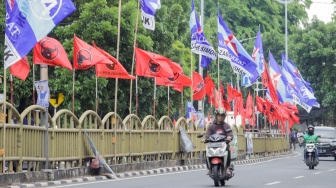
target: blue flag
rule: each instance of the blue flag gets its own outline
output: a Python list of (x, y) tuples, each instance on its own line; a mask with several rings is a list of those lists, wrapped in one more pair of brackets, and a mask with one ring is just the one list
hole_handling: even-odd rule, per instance
[(247, 87), (251, 86), (254, 82), (258, 80), (258, 79), (264, 71), (264, 64), (265, 60), (264, 58), (262, 41), (261, 37), (260, 30), (259, 30), (257, 35), (253, 50), (252, 57), (257, 66), (256, 70), (253, 72), (253, 76), (249, 78), (249, 84), (245, 86)]
[(42, 1), (20, 0), (14, 0), (12, 1), (6, 0), (6, 27), (5, 34), (4, 67), (7, 68), (14, 64), (27, 55), (37, 42), (38, 42), (44, 37), (61, 21), (76, 9), (71, 0), (64, 0)]
[(224, 21), (223, 21), (218, 8), (218, 54), (219, 58), (226, 59), (226, 60), (231, 61), (230, 56), (229, 54), (227, 45), (225, 43), (224, 36), (225, 30), (223, 26), (224, 25)]
[[(298, 94), (297, 95), (299, 102), (300, 105), (308, 112), (309, 112), (316, 102), (316, 98), (314, 96), (300, 79), (296, 77), (294, 73), (290, 70), (288, 63), (285, 60), (283, 63), (283, 71), (286, 76), (287, 80), (288, 80), (289, 84), (291, 84)], [(294, 101), (295, 101), (294, 95), (293, 97)]]
[[(302, 82), (308, 89), (312, 94), (314, 94), (314, 90), (309, 86), (312, 85), (308, 82), (304, 80), (302, 75), (294, 63), (288, 58), (287, 57), (288, 61), (287, 66), (291, 73), (294, 73), (294, 76)], [(286, 60), (286, 58), (285, 54), (282, 53), (282, 62), (283, 66)], [(315, 102), (314, 106), (319, 108), (320, 106), (321, 105), (317, 102)]]
[[(287, 64), (290, 71), (294, 73), (295, 77), (296, 77), (302, 81), (307, 87), (312, 93), (313, 91), (313, 90), (310, 86), (311, 84), (303, 79), (303, 78), (300, 72), (293, 62), (288, 58), (288, 64)], [(285, 54), (282, 53), (282, 63), (283, 65), (286, 60), (286, 58)]]
[[(207, 40), (205, 36), (202, 28), (199, 22), (196, 12), (194, 8), (194, 0), (192, 2), (192, 10), (190, 14), (190, 22), (189, 22), (191, 34), (191, 51), (194, 53), (202, 55), (207, 57), (212, 60), (215, 59), (216, 59), (217, 55), (215, 50), (214, 49)], [(210, 63), (204, 63), (204, 65), (208, 64)], [(207, 60), (205, 61), (209, 61), (211, 60)]]
[(288, 84), (288, 82), (284, 75), (283, 74), (280, 67), (276, 61), (271, 53), (272, 52), (269, 52), (270, 68), (269, 70), (271, 79), (279, 97), (279, 101), (282, 103), (287, 102), (293, 102), (293, 96), (291, 95), (297, 95), (297, 94), (292, 86), (293, 85)]
[(156, 10), (161, 8), (161, 5), (160, 0), (141, 0), (141, 10), (143, 25), (146, 29), (155, 30), (155, 16)]
[(236, 38), (230, 30), (222, 19), (219, 13), (218, 12), (218, 16), (219, 28), (223, 28), (218, 30), (219, 39), (219, 43), (222, 47), (226, 45), (227, 49), (228, 49), (231, 65), (232, 68), (235, 73), (242, 74), (246, 74), (246, 76), (251, 77), (252, 77), (255, 70), (257, 66), (250, 55), (249, 55), (241, 44)]

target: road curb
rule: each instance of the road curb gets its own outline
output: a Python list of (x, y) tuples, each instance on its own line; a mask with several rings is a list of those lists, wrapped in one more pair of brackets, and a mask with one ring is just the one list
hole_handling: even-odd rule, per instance
[[(11, 186), (6, 186), (2, 188), (24, 188), (31, 187), (33, 188), (38, 187), (42, 187), (58, 185), (71, 184), (71, 183), (88, 182), (97, 181), (110, 179), (114, 179), (130, 177), (142, 176), (149, 175), (162, 174), (166, 173), (184, 171), (202, 169), (206, 169), (206, 164), (200, 165), (183, 166), (169, 167), (161, 168), (150, 170), (137, 171), (131, 172), (127, 172), (114, 175), (110, 174), (107, 175), (86, 177), (79, 178), (68, 180), (62, 180), (43, 182), (37, 182), (30, 184), (26, 184)], [(251, 159), (236, 161), (232, 161), (233, 166), (234, 165), (240, 165), (257, 163), (259, 162), (266, 161), (278, 158), (282, 158), (296, 155), (295, 153), (291, 153), (289, 154), (279, 155), (275, 156), (271, 156), (260, 158)]]

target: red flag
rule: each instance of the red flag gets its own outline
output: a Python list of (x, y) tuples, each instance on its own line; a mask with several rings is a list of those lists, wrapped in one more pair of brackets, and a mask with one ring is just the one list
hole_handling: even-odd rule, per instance
[(114, 64), (109, 59), (98, 50), (80, 39), (78, 37), (74, 36), (74, 55), (73, 60), (75, 69), (84, 70), (88, 69), (95, 65), (99, 63), (106, 64)]
[(206, 88), (206, 93), (208, 96), (212, 95), (213, 91), (214, 91), (215, 85), (212, 79), (208, 75), (203, 79), (205, 80)]
[(245, 116), (247, 119), (251, 119), (251, 118), (253, 114), (253, 105), (254, 107), (253, 103), (253, 100), (251, 94), (249, 93), (246, 101), (246, 105)]
[(156, 78), (156, 85), (167, 86), (183, 86), (190, 87), (192, 83), (191, 79), (187, 76), (183, 74), (183, 71), (180, 65), (174, 62), (170, 62), (170, 66), (173, 71), (174, 75), (174, 77), (170, 78)]
[(256, 96), (256, 100), (257, 110), (262, 113), (266, 111), (265, 110), (263, 106), (263, 105), (265, 102), (266, 101), (262, 98), (258, 96)]
[(237, 91), (228, 84), (227, 83), (228, 97), (228, 102), (231, 102), (233, 98), (240, 97), (243, 95), (241, 93)]
[(191, 79), (187, 76), (184, 75), (180, 73), (174, 73), (174, 77), (172, 78), (156, 78), (156, 85), (167, 86), (187, 86), (185, 87), (189, 86), (190, 87), (192, 83)]
[(286, 107), (288, 109), (298, 114), (299, 114), (299, 112), (296, 106), (295, 105), (288, 102), (284, 102), (282, 105)]
[(234, 100), (235, 105), (234, 108), (234, 117), (236, 118), (237, 115), (242, 115), (242, 119), (244, 115), (243, 113), (244, 111), (243, 105), (243, 101), (242, 96), (238, 96), (240, 97), (236, 97)]
[(26, 80), (26, 79), (28, 75), (30, 70), (30, 66), (29, 66), (27, 57), (26, 56), (14, 64), (10, 66), (10, 74), (11, 74), (16, 77), (22, 80)]
[(34, 46), (33, 61), (34, 64), (42, 64), (52, 66), (57, 66), (66, 68), (70, 70), (72, 70), (72, 66), (64, 49), (60, 42), (53, 38), (47, 37), (45, 37)]
[(204, 83), (204, 79), (203, 81), (202, 76), (195, 72), (193, 72), (193, 100), (201, 100), (205, 97), (206, 91), (205, 85)]
[(177, 91), (182, 92), (183, 90), (183, 86), (173, 86), (173, 89)]
[(170, 66), (171, 60), (165, 57), (158, 54), (153, 53), (145, 51), (139, 48), (136, 48), (136, 74), (139, 76), (152, 77), (173, 78), (174, 76), (172, 68)]
[(271, 79), (270, 76), (269, 71), (265, 62), (264, 63), (264, 70), (265, 70), (262, 74), (262, 81), (264, 86), (267, 87), (270, 94), (272, 100), (274, 104), (278, 104), (279, 103), (278, 96)]
[(222, 102), (224, 107), (227, 111), (231, 111), (231, 105), (230, 105), (228, 100), (225, 94), (225, 91), (223, 86), (221, 82), (220, 87), (220, 91), (222, 95)]
[(95, 48), (104, 55), (110, 60), (111, 60), (113, 64), (96, 64), (95, 66), (96, 72), (96, 76), (99, 77), (113, 78), (128, 79), (137, 79), (133, 76), (128, 74), (127, 70), (126, 70), (118, 60), (105, 51), (101, 49), (98, 47), (93, 43), (94, 48)]

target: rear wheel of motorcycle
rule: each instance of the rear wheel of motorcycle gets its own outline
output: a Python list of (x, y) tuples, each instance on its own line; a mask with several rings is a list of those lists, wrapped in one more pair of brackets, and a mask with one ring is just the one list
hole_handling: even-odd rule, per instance
[(214, 183), (217, 188), (219, 185), (219, 165), (215, 165), (212, 167), (212, 171)]

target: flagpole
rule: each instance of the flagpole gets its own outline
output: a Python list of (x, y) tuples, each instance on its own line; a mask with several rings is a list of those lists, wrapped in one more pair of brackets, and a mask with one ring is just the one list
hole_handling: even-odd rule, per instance
[(98, 78), (99, 77), (95, 76), (96, 80), (95, 78), (96, 84), (96, 113), (98, 113)]
[(170, 88), (168, 85), (168, 118), (170, 115)]
[[(33, 88), (32, 93), (33, 91), (33, 100), (32, 101), (34, 106), (35, 104), (35, 87), (34, 82), (35, 84), (35, 64), (33, 61)], [(34, 114), (35, 116), (35, 113)], [(35, 117), (34, 118), (35, 120)]]
[(190, 65), (191, 79), (192, 82), (191, 87), (191, 93), (190, 91), (191, 95), (191, 104), (193, 107), (193, 89), (192, 91), (193, 85), (193, 76), (192, 61), (192, 51), (190, 51)]
[(14, 94), (13, 81), (13, 77), (11, 73), (10, 75), (10, 89), (11, 99), (10, 100), (12, 105), (14, 106)]
[(7, 76), (6, 70), (8, 69), (4, 68), (4, 81), (3, 98), (3, 114), (5, 114), (5, 116), (3, 124), (3, 143), (2, 148), (4, 151), (4, 153), (2, 157), (3, 161), (2, 159), (3, 165), (3, 172), (1, 173), (5, 174), (5, 170), (6, 164), (5, 166), (6, 160), (6, 156), (5, 158), (6, 152), (6, 146), (5, 148), (6, 144), (6, 121), (7, 117), (6, 119), (7, 114), (6, 109), (6, 86), (7, 88), (6, 84), (7, 80), (6, 74)]
[[(120, 28), (121, 12), (122, 0), (119, 0), (118, 13), (118, 27), (117, 40), (117, 44), (116, 57), (117, 61), (119, 61), (119, 57), (120, 43)], [(118, 78), (116, 78), (115, 83), (115, 94), (114, 109), (115, 121), (114, 134), (114, 138), (116, 138), (117, 121), (117, 103), (118, 91), (117, 93), (118, 87)], [(115, 165), (117, 161), (116, 158), (116, 144), (114, 148), (115, 158)]]
[(138, 117), (138, 77), (136, 74), (136, 114)]
[(183, 95), (183, 90), (182, 88), (181, 97), (181, 117), (184, 117), (184, 108)]
[(74, 103), (75, 91), (74, 87), (75, 89), (75, 70), (76, 70), (74, 67), (73, 72), (73, 79), (72, 94), (72, 113), (74, 113)]
[[(219, 62), (220, 63), (219, 57), (217, 54), (218, 64), (218, 72), (217, 70), (218, 74), (218, 91), (220, 94), (220, 71), (219, 70), (220, 66)], [(220, 97), (220, 108), (222, 105), (222, 100)]]
[[(200, 23), (202, 29), (204, 25), (204, 0), (200, 0)], [(198, 101), (198, 111), (200, 111), (204, 112), (204, 105), (203, 107), (204, 103), (202, 98), (201, 100)], [(199, 55), (199, 66), (198, 64), (199, 69), (199, 73), (202, 77), (203, 79), (203, 69), (201, 65), (201, 63), (202, 55)]]
[(156, 79), (154, 76), (154, 97), (153, 101), (154, 105), (153, 113), (154, 119), (156, 116)]
[[(138, 7), (137, 12), (136, 23), (134, 35), (133, 54), (132, 60), (132, 64), (131, 75), (133, 75), (134, 71), (135, 57), (135, 53), (136, 41), (138, 29), (138, 24), (140, 9), (140, 0), (138, 0)], [(131, 78), (130, 91), (130, 102), (129, 107), (131, 115), (132, 113), (132, 99), (133, 85), (133, 81)], [(137, 76), (136, 78), (136, 115), (138, 115), (137, 110), (138, 112), (138, 107), (137, 102), (138, 104), (137, 95)]]

